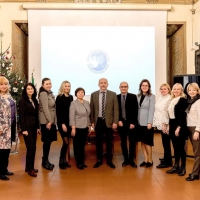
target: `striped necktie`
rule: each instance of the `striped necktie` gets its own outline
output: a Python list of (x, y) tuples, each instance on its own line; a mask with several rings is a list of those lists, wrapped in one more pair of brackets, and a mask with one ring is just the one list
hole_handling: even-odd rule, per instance
[(105, 119), (105, 92), (102, 92), (102, 119)]

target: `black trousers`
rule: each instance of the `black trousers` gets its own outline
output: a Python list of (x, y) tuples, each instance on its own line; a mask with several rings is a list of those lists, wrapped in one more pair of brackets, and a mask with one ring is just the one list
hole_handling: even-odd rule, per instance
[[(130, 129), (130, 124), (125, 121), (127, 120), (123, 120), (123, 125), (122, 127), (118, 127), (118, 129), (121, 141), (121, 146), (122, 152), (124, 159), (124, 160), (128, 161), (133, 161), (134, 159), (135, 152), (136, 138), (136, 128), (132, 129)], [(127, 143), (127, 139), (128, 137), (129, 145), (129, 149)]]
[(88, 128), (76, 128), (76, 133), (73, 139), (74, 154), (76, 161), (76, 165), (78, 166), (84, 164), (85, 152), (85, 148), (88, 132)]
[(177, 127), (175, 123), (175, 121), (174, 119), (170, 119), (169, 125), (170, 125), (169, 135), (171, 140), (172, 140), (173, 147), (174, 149), (175, 163), (179, 163), (181, 158), (181, 166), (184, 167), (186, 166), (186, 158), (185, 143), (186, 137), (185, 137), (183, 128), (180, 129), (179, 136), (175, 136), (175, 131)]
[(5, 175), (7, 172), (8, 162), (9, 164), (9, 159), (10, 149), (0, 149), (0, 175)]
[(170, 136), (168, 134), (164, 134), (162, 131), (158, 131), (161, 133), (162, 141), (162, 143), (164, 151), (164, 164), (170, 166), (172, 165), (172, 158), (171, 149), (170, 140)]
[(113, 157), (112, 145), (113, 143), (113, 129), (107, 127), (104, 119), (98, 117), (96, 127), (95, 126), (96, 137), (96, 151), (97, 161), (102, 161), (103, 151), (103, 141), (104, 135), (105, 133), (106, 145), (106, 156), (107, 162), (111, 162)]
[(37, 130), (30, 130), (29, 129), (27, 137), (26, 135), (23, 135), (27, 151), (26, 154), (26, 164), (25, 168), (29, 170), (35, 169), (34, 168), (35, 157), (36, 149), (36, 142), (37, 134)]

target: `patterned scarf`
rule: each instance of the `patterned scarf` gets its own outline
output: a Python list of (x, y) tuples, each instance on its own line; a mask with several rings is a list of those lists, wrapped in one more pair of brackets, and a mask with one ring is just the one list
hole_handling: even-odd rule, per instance
[(200, 100), (200, 96), (198, 93), (192, 100), (190, 96), (187, 101), (188, 105), (188, 106), (185, 111), (186, 113), (190, 113), (189, 112), (193, 103), (195, 103), (199, 98)]

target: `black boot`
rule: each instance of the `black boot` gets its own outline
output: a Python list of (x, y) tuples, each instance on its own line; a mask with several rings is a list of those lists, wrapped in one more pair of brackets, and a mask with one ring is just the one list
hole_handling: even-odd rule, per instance
[(47, 158), (49, 166), (51, 166), (53, 169), (55, 166), (55, 165), (49, 162), (49, 160)]
[(171, 174), (178, 173), (179, 169), (179, 165), (180, 164), (176, 163), (175, 164), (171, 169), (166, 171), (166, 173)]
[(62, 169), (66, 169), (65, 163), (64, 162), (64, 158), (60, 157), (59, 164), (59, 168)]
[(67, 168), (71, 168), (71, 165), (66, 161), (66, 157), (63, 158), (63, 159), (65, 167)]
[(43, 157), (42, 160), (42, 167), (48, 170), (53, 170), (53, 167), (49, 165), (48, 159)]
[(184, 176), (186, 174), (186, 170), (184, 166), (181, 166), (178, 172), (178, 176)]

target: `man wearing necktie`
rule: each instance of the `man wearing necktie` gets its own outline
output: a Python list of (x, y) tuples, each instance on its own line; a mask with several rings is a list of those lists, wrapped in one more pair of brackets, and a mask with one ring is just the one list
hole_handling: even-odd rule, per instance
[[(137, 99), (136, 95), (129, 93), (128, 92), (128, 83), (126, 82), (121, 82), (119, 88), (121, 92), (121, 94), (117, 95), (119, 108), (119, 116), (118, 129), (121, 141), (121, 146), (122, 152), (124, 159), (122, 166), (124, 167), (129, 164), (133, 167), (136, 168), (137, 166), (134, 161), (135, 148), (136, 140), (136, 127), (138, 123), (137, 121), (138, 113), (138, 106)], [(127, 142), (127, 138), (128, 136), (129, 144), (129, 148), (128, 150)]]
[(103, 162), (102, 155), (103, 157), (103, 138), (105, 133), (106, 145), (106, 155), (107, 165), (111, 167), (111, 168), (115, 168), (115, 166), (112, 161), (113, 155), (112, 147), (113, 137), (113, 130), (117, 129), (118, 117), (119, 117), (118, 104), (116, 93), (113, 92), (109, 90), (107, 90), (108, 84), (108, 83), (107, 79), (103, 78), (102, 77), (99, 81), (99, 88), (101, 89), (91, 94), (90, 106), (91, 108), (91, 122), (92, 126), (95, 130), (96, 136), (96, 151), (97, 161), (95, 165), (94, 164), (94, 168), (98, 168)]

